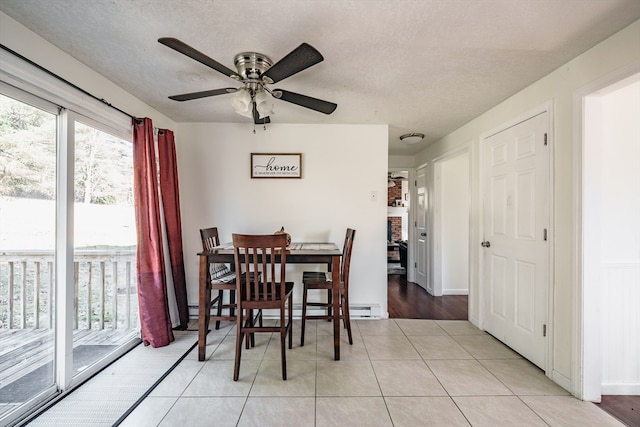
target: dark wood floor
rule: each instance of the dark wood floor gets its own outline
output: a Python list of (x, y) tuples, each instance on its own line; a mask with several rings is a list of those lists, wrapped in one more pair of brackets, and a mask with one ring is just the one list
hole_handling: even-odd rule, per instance
[[(434, 297), (430, 295), (421, 287), (415, 283), (408, 282), (405, 275), (388, 274), (388, 309), (390, 318), (402, 318), (448, 320), (468, 320), (468, 296), (450, 296)], [(598, 406), (602, 409), (618, 419), (629, 427), (640, 427), (640, 396), (602, 396), (602, 401)]]
[(406, 280), (406, 275), (390, 274), (388, 277), (388, 309), (390, 318), (432, 319), (437, 320), (468, 320), (468, 297), (465, 295), (450, 295), (439, 297), (434, 297), (427, 293), (423, 288), (416, 284)]
[(601, 402), (598, 406), (613, 416), (617, 418), (627, 426), (630, 427), (640, 427), (640, 396), (624, 396), (618, 395), (614, 396), (608, 395), (603, 395)]

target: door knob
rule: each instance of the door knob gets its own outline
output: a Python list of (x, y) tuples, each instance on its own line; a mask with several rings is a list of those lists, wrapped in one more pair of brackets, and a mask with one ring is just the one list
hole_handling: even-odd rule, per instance
[(423, 237), (427, 236), (426, 235), (426, 233), (421, 233), (420, 235)]
[(482, 243), (481, 241), (481, 246), (487, 248), (491, 247), (490, 246), (490, 242), (488, 241), (483, 241)]

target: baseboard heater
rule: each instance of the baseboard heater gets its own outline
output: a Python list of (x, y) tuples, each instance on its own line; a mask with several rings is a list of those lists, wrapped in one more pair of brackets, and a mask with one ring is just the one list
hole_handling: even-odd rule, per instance
[[(370, 320), (380, 319), (381, 313), (381, 308), (379, 304), (352, 304), (350, 307), (350, 315), (352, 320), (365, 320), (372, 319)], [(189, 316), (191, 320), (198, 319), (198, 307), (194, 305), (189, 305)], [(301, 319), (301, 304), (293, 304), (293, 315), (294, 319)], [(316, 307), (310, 307), (306, 310), (308, 314), (319, 314), (326, 311), (324, 309)], [(278, 316), (276, 311), (268, 312), (270, 311), (265, 311), (263, 315), (266, 318), (277, 318)], [(216, 313), (212, 309), (212, 314)]]

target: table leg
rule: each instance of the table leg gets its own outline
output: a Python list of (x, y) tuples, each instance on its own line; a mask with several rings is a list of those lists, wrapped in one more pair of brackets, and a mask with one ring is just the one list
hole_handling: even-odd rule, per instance
[(340, 316), (341, 311), (340, 308), (341, 301), (340, 288), (340, 256), (332, 256), (332, 266), (331, 270), (332, 274), (332, 285), (333, 319), (334, 341), (334, 360), (340, 360), (340, 331), (341, 327)]
[(206, 256), (200, 256), (199, 281), (198, 316), (198, 361), (205, 361), (206, 342), (206, 338), (208, 326), (206, 321), (207, 299), (210, 299), (210, 295), (207, 295), (208, 286), (207, 285), (207, 272), (208, 260)]

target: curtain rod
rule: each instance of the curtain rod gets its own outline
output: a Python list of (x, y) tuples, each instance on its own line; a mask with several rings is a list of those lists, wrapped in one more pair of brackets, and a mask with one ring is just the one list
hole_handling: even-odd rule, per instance
[(76, 89), (111, 108), (116, 110), (123, 114), (128, 116), (133, 119), (136, 119), (136, 117), (114, 106), (102, 98), (98, 98), (98, 97), (81, 88), (49, 70), (20, 54), (4, 45), (0, 43), (0, 47), (4, 50), (16, 56), (34, 66), (40, 70), (67, 84)]

